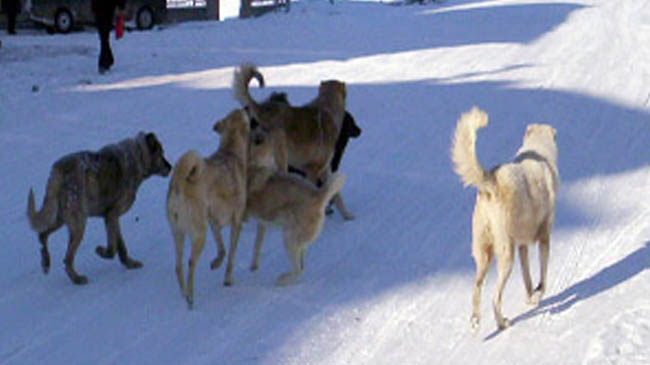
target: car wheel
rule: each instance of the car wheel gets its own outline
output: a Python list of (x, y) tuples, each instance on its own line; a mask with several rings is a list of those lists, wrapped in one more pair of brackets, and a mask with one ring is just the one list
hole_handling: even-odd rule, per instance
[(71, 12), (67, 9), (63, 8), (64, 9), (59, 9), (56, 13), (54, 21), (55, 28), (57, 32), (64, 33), (64, 34), (70, 32), (74, 24), (74, 20)]
[(139, 30), (148, 30), (153, 28), (154, 22), (154, 16), (153, 12), (150, 7), (145, 6), (139, 9), (136, 16), (136, 25)]

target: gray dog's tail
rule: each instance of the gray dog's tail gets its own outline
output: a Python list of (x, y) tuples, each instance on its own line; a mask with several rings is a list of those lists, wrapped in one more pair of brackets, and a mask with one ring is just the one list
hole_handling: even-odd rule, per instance
[(46, 193), (41, 210), (36, 211), (34, 194), (31, 188), (28, 197), (27, 215), (31, 226), (33, 230), (39, 233), (44, 232), (55, 224), (58, 213), (58, 201), (57, 197), (61, 186), (62, 178), (56, 169), (53, 169), (47, 184)]
[(342, 189), (346, 179), (346, 175), (339, 173), (334, 173), (328, 177), (326, 184), (319, 189), (318, 196), (318, 201), (322, 211), (324, 211), (326, 204)]
[(253, 64), (245, 63), (235, 70), (233, 81), (233, 89), (235, 98), (241, 103), (242, 107), (248, 107), (255, 116), (258, 108), (258, 104), (251, 96), (249, 90), (249, 83), (254, 77), (258, 82), (261, 88), (265, 86), (264, 79), (262, 75)]
[(460, 177), (465, 186), (472, 185), (483, 191), (493, 191), (495, 182), (489, 171), (485, 170), (478, 160), (475, 148), (477, 130), (484, 127), (488, 124), (488, 117), (485, 112), (474, 106), (469, 112), (463, 113), (458, 121), (454, 135), (451, 150), (451, 156), (454, 166), (454, 170)]

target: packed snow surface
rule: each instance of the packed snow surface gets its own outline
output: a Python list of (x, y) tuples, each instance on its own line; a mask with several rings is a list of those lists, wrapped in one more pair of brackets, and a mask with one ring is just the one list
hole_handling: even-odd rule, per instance
[[(453, 0), (410, 6), (365, 2), (307, 0), (293, 4), (290, 13), (272, 13), (254, 19), (176, 24), (147, 32), (131, 32), (112, 44), (117, 64), (108, 75), (97, 75), (98, 36), (92, 29), (67, 35), (48, 35), (38, 30), (21, 30), (13, 38), (0, 31), (0, 186), (2, 246), (0, 288), (0, 364), (646, 364), (650, 363), (650, 210), (650, 0), (481, 1)], [(68, 238), (65, 227), (49, 237), (53, 268), (44, 276), (40, 266), (39, 243), (26, 218), (27, 194), (32, 186), (40, 206), (51, 165), (63, 155), (80, 150), (95, 150), (144, 130), (157, 133), (172, 164), (189, 148), (206, 155), (217, 149), (220, 137), (211, 131), (212, 124), (237, 106), (230, 87), (234, 68), (246, 60), (257, 64), (267, 80), (267, 89), (251, 88), (258, 100), (275, 91), (285, 91), (294, 105), (314, 98), (320, 79), (341, 79), (348, 84), (347, 107), (363, 130), (361, 137), (350, 142), (340, 170), (348, 176), (342, 195), (357, 219), (345, 222), (337, 213), (326, 220), (322, 234), (307, 252), (305, 274), (298, 285), (277, 288), (275, 278), (289, 266), (278, 229), (271, 231), (264, 246), (260, 271), (249, 272), (256, 224), (248, 221), (242, 234), (234, 268), (234, 287), (223, 287), (224, 267), (212, 272), (208, 267), (217, 250), (210, 235), (197, 269), (194, 311), (189, 311), (175, 280), (173, 242), (164, 213), (168, 179), (153, 177), (142, 184), (132, 209), (120, 219), (129, 254), (145, 263), (141, 270), (126, 270), (117, 260), (104, 261), (93, 250), (106, 240), (103, 220), (91, 217), (75, 261), (78, 272), (88, 275), (90, 283), (80, 288), (69, 281), (62, 264)], [(486, 167), (509, 161), (518, 149), (527, 123), (550, 123), (558, 130), (560, 185), (546, 296), (538, 307), (527, 306), (518, 263), (505, 288), (503, 310), (514, 326), (498, 333), (490, 308), (497, 270), (491, 269), (481, 298), (482, 326), (477, 336), (471, 336), (469, 320), (474, 269), (470, 247), (474, 189), (464, 189), (451, 167), (448, 149), (457, 117), (475, 104), (490, 113), (490, 125), (478, 133), (477, 154)], [(531, 268), (538, 273), (537, 252), (533, 249)]]

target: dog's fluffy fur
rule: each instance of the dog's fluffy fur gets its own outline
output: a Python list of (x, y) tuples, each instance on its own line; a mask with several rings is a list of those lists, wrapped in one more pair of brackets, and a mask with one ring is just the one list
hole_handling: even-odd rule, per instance
[[(167, 215), (176, 247), (176, 273), (181, 293), (186, 299), (191, 310), (193, 304), (194, 272), (199, 257), (204, 247), (207, 225), (211, 227), (218, 249), (218, 256), (210, 263), (213, 270), (219, 267), (225, 257), (225, 248), (220, 232), (222, 227), (231, 225), (230, 245), (224, 284), (228, 286), (232, 284), (232, 268), (246, 204), (246, 193), (249, 128), (249, 121), (246, 113), (241, 110), (236, 110), (214, 125), (213, 129), (222, 136), (218, 150), (205, 160), (197, 152), (189, 151), (182, 156), (174, 166), (167, 197)], [(186, 286), (183, 276), (183, 249), (186, 234), (190, 236), (192, 248)]]
[[(479, 328), (480, 312), (479, 308), (481, 287), (493, 256), (497, 257), (498, 273), (497, 288), (493, 303), (494, 315), (499, 329), (506, 328), (510, 323), (503, 315), (501, 309), (502, 291), (512, 269), (516, 246), (518, 248), (528, 303), (538, 304), (545, 291), (551, 232), (554, 221), (555, 200), (559, 182), (557, 162), (556, 130), (548, 125), (532, 124), (528, 126), (520, 148), (513, 162), (497, 166), (490, 171), (485, 170), (478, 161), (475, 150), (476, 132), (488, 124), (488, 115), (476, 107), (461, 116), (457, 124), (451, 150), (451, 155), (455, 170), (466, 187), (472, 185), (478, 189), (473, 217), (472, 238), (472, 251), (476, 266), (471, 322), (474, 332)], [(533, 291), (528, 262), (528, 245), (539, 241), (540, 259), (540, 283)]]
[(64, 261), (67, 274), (74, 284), (87, 284), (87, 277), (78, 274), (74, 267), (74, 257), (84, 235), (87, 218), (91, 216), (100, 216), (104, 218), (107, 234), (107, 247), (97, 247), (96, 253), (103, 258), (113, 258), (116, 250), (122, 263), (129, 269), (142, 267), (141, 263), (129, 257), (120, 228), (119, 217), (128, 211), (135, 200), (138, 187), (146, 179), (153, 175), (167, 176), (172, 168), (165, 158), (163, 148), (154, 133), (139, 133), (136, 137), (106, 146), (97, 152), (83, 151), (65, 156), (54, 163), (47, 185), (46, 193), (41, 210), (36, 212), (33, 190), (29, 191), (27, 215), (32, 229), (37, 232), (41, 246), (41, 265), (45, 274), (49, 273), (50, 259), (47, 240), (49, 235), (65, 224), (69, 232), (69, 242)]
[(320, 86), (318, 96), (307, 105), (298, 107), (271, 101), (259, 103), (250, 96), (248, 85), (252, 78), (256, 78), (262, 87), (265, 79), (253, 64), (244, 64), (234, 72), (233, 87), (235, 97), (249, 113), (251, 117), (258, 121), (263, 129), (270, 131), (275, 141), (275, 159), (282, 170), (286, 171), (289, 165), (304, 171), (309, 179), (315, 183), (322, 177), (325, 181), (329, 172), (329, 165), (343, 120), (345, 109), (346, 87), (343, 82), (333, 80), (323, 81)]
[(273, 154), (273, 145), (268, 136), (263, 138), (258, 135), (252, 142), (250, 146), (248, 177), (247, 213), (257, 218), (258, 222), (258, 229), (255, 241), (255, 248), (251, 270), (256, 270), (259, 265), (259, 258), (264, 238), (267, 223), (277, 224), (282, 228), (285, 248), (292, 270), (279, 276), (277, 280), (278, 285), (288, 285), (299, 280), (305, 267), (304, 258), (307, 248), (318, 236), (322, 229), (324, 218), (324, 208), (328, 201), (341, 190), (345, 180), (345, 175), (334, 173), (322, 187), (318, 188), (311, 182), (296, 175), (278, 170)]

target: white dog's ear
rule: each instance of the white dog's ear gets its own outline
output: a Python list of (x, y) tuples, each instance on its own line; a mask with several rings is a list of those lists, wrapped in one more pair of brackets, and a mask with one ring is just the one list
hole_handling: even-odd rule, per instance
[(532, 134), (535, 128), (535, 126), (534, 124), (530, 124), (529, 126), (528, 124), (526, 131), (525, 136), (528, 137)]

